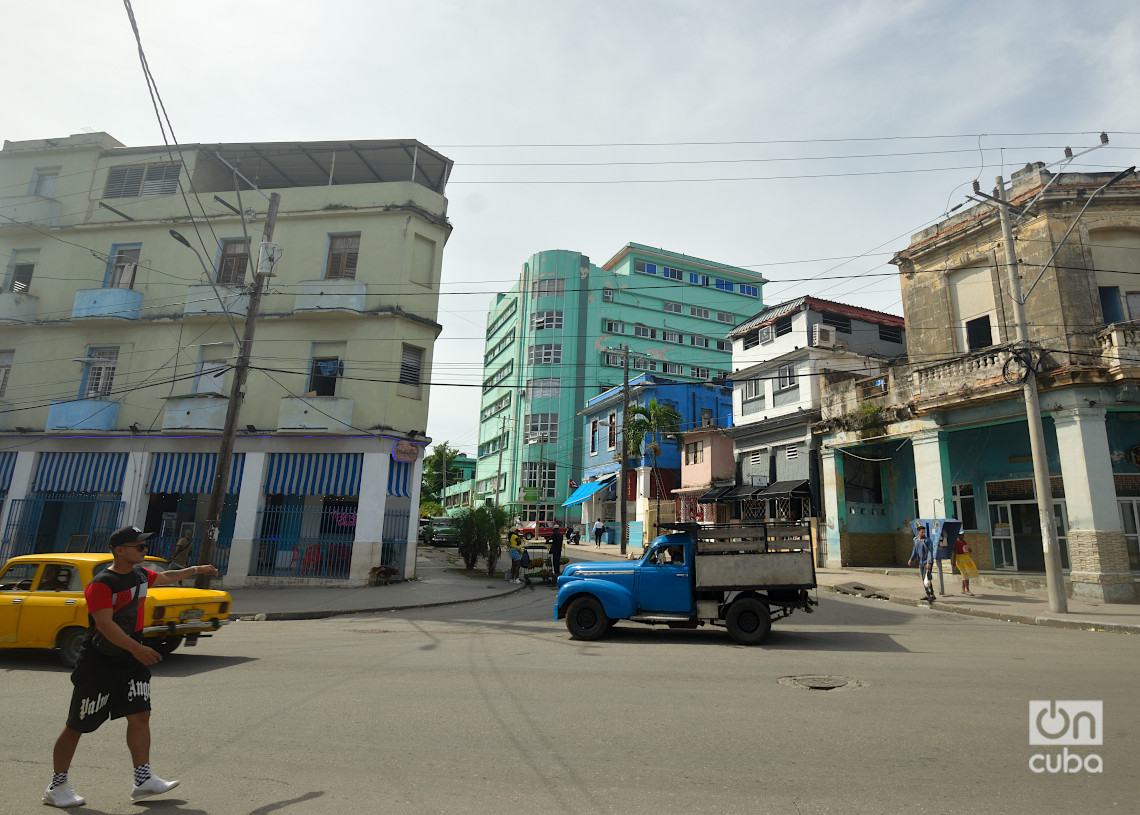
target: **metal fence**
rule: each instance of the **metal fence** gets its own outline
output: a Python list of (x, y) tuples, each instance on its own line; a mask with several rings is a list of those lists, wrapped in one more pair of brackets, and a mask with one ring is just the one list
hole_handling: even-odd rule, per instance
[[(168, 560), (174, 557), (180, 537), (151, 537), (148, 542), (150, 545), (148, 554)], [(220, 575), (225, 575), (227, 571), (232, 540), (232, 529), (229, 535), (223, 537), (220, 533), (215, 542), (214, 554), (212, 561), (218, 570)], [(191, 547), (185, 552), (178, 552), (177, 563), (183, 566), (197, 565), (200, 561), (202, 537), (194, 537), (190, 539)]]
[(257, 576), (296, 576), (344, 579), (348, 578), (355, 530), (355, 512), (349, 513), (340, 508), (291, 506), (271, 506), (259, 510), (257, 524), (258, 535), (253, 541), (249, 574)]
[(13, 500), (3, 538), (0, 542), (0, 563), (10, 557), (38, 552), (53, 552), (76, 551), (105, 552), (110, 534), (119, 526), (125, 504), (117, 499), (101, 498), (91, 494), (77, 493), (45, 493), (28, 498)]
[(410, 510), (406, 508), (386, 509), (382, 534), (382, 549), (381, 560), (382, 564), (398, 568), (398, 577), (403, 580), (410, 518)]

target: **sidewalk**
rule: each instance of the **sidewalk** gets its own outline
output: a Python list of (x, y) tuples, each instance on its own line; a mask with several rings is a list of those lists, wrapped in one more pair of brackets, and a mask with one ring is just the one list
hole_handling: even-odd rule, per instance
[[(364, 588), (255, 588), (231, 590), (234, 619), (296, 620), (473, 602), (512, 593), (526, 587), (486, 576), (484, 561), (472, 577), (465, 571), (455, 549), (423, 546), (418, 548), (417, 579)], [(845, 569), (816, 569), (820, 589), (914, 606), (931, 606), (933, 610), (1057, 628), (1140, 633), (1140, 604), (1099, 605), (1069, 598), (1067, 614), (1050, 613), (1047, 598), (986, 585), (985, 576), (970, 585), (975, 597), (961, 597), (959, 576), (944, 573), (945, 593), (930, 605), (922, 598), (924, 594), (916, 569), (849, 568)], [(572, 561), (623, 559), (618, 544), (597, 546), (584, 542), (579, 545), (566, 544), (562, 553)], [(499, 561), (500, 568), (508, 563), (505, 554)], [(630, 546), (629, 551), (639, 556), (641, 550)]]
[[(231, 619), (288, 620), (311, 619), (350, 614), (389, 611), (397, 609), (439, 606), (476, 601), (511, 593), (525, 587), (486, 575), (486, 562), (481, 560), (472, 576), (467, 573), (455, 548), (420, 546), (417, 551), (416, 579), (371, 587), (333, 588), (324, 587), (274, 588), (242, 588), (228, 589), (233, 601)], [(505, 554), (497, 561), (500, 568), (508, 561)]]

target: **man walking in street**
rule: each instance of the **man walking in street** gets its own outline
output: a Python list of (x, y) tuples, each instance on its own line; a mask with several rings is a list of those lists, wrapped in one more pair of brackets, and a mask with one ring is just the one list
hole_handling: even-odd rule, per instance
[(593, 529), (593, 534), (596, 547), (601, 547), (602, 537), (606, 529), (605, 524), (600, 519), (595, 522)]
[(917, 528), (912, 552), (908, 562), (908, 567), (917, 561), (919, 566), (919, 570), (926, 594), (925, 599), (929, 601), (934, 601), (936, 596), (933, 590), (932, 574), (934, 555), (934, 547), (932, 542), (928, 539), (926, 526), (919, 524)]
[(171, 585), (195, 574), (218, 575), (213, 565), (201, 565), (159, 573), (142, 567), (148, 547), (145, 541), (153, 535), (132, 527), (124, 527), (111, 534), (109, 545), (114, 559), (111, 565), (96, 575), (84, 590), (90, 623), (71, 680), (74, 687), (67, 722), (53, 749), (53, 780), (41, 799), (47, 805), (62, 808), (82, 806), (87, 800), (76, 793), (69, 782), (69, 769), (82, 734), (95, 731), (108, 719), (126, 718), (126, 739), (134, 769), (130, 800), (137, 801), (167, 792), (178, 785), (180, 781), (166, 781), (150, 773), (150, 666), (162, 660), (160, 653), (142, 643), (141, 631), (145, 618), (145, 598), (149, 587)]

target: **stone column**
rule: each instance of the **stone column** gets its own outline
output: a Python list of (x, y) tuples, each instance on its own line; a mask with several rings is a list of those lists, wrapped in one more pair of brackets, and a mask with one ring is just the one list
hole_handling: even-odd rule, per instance
[(1104, 408), (1072, 406), (1051, 410), (1055, 427), (1069, 521), (1068, 542), (1072, 595), (1076, 597), (1109, 603), (1136, 602), (1135, 582), (1130, 570), (1126, 541), (1117, 504), (1105, 418)]
[(261, 507), (263, 487), (268, 458), (268, 454), (261, 452), (246, 452), (239, 495), (229, 561), (224, 581), (226, 586), (236, 588), (243, 587), (249, 583), (249, 570), (252, 557), (252, 545), (257, 533), (258, 513)]
[[(138, 451), (129, 451), (121, 492), (124, 505), (124, 512), (121, 525), (132, 525), (142, 528), (145, 522), (149, 501), (149, 494), (146, 490), (145, 481), (151, 454)], [(158, 528), (144, 531), (159, 532)]]
[(843, 454), (836, 448), (824, 447), (821, 451), (822, 484), (823, 488), (822, 504), (825, 517), (825, 524), (819, 531), (827, 537), (820, 545), (823, 560), (822, 567), (831, 568), (839, 568), (843, 567), (842, 546), (842, 533), (845, 523), (846, 504), (844, 492), (844, 482), (842, 458)]
[[(359, 585), (366, 584), (371, 567), (381, 564), (383, 549), (383, 530), (388, 497), (387, 486), (391, 456), (391, 442), (383, 453), (364, 453), (358, 501), (356, 533), (354, 538), (348, 583)], [(414, 522), (409, 509), (409, 526)]]
[(912, 438), (912, 442), (919, 510), (922, 518), (950, 518), (953, 511), (951, 477), (949, 462), (948, 440), (946, 432), (930, 429), (917, 432)]

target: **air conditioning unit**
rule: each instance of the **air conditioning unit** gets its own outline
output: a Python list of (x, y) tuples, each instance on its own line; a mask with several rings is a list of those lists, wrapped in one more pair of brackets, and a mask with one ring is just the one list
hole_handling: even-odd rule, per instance
[(822, 325), (814, 325), (813, 330), (812, 346), (830, 349), (835, 348), (836, 344), (836, 331), (834, 327)]

